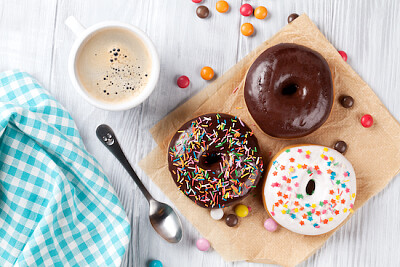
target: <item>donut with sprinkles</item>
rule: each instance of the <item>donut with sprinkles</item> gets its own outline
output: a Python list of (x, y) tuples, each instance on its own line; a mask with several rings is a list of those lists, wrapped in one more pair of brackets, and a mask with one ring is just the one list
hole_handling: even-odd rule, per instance
[(216, 113), (202, 115), (191, 120), (182, 125), (172, 138), (168, 150), (168, 157), (169, 169), (176, 184), (180, 191), (198, 205), (205, 208), (222, 208), (230, 205), (242, 199), (252, 191), (256, 186), (263, 174), (263, 161), (257, 139), (250, 128), (246, 126), (240, 118), (220, 113)]
[(317, 145), (298, 145), (286, 147), (274, 156), (269, 164), (267, 176), (262, 189), (264, 206), (272, 218), (283, 227), (294, 232), (305, 235), (318, 235), (326, 233), (338, 227), (353, 211), (353, 207), (356, 196), (356, 178), (354, 170), (350, 162), (340, 153), (333, 149)]

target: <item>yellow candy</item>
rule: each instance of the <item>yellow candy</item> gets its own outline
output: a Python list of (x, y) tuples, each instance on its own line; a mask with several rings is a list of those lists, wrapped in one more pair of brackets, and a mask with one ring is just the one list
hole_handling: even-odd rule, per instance
[(218, 1), (216, 4), (216, 10), (221, 13), (223, 13), (227, 12), (229, 8), (229, 4), (225, 1)]
[(235, 212), (238, 217), (246, 217), (248, 215), (249, 211), (248, 207), (246, 205), (240, 204), (235, 207)]

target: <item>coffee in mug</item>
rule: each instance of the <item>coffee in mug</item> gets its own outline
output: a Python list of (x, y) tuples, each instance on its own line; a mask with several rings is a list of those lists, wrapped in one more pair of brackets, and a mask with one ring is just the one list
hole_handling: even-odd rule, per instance
[(122, 102), (128, 101), (140, 94), (141, 90), (145, 88), (150, 78), (152, 67), (151, 57), (149, 52), (142, 40), (131, 31), (118, 27), (109, 27), (93, 33), (84, 43), (79, 50), (76, 59), (76, 74), (82, 86), (91, 96), (100, 101), (109, 103)]

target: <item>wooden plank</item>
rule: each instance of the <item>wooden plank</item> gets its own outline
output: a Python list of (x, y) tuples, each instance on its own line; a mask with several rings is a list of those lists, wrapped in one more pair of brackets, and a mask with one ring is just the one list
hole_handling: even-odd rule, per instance
[(19, 1), (0, 1), (0, 61), (1, 67), (0, 71), (11, 69), (19, 69), (33, 74), (44, 86), (48, 88), (50, 79), (53, 45), (54, 24), (55, 22), (57, 1), (45, 0), (47, 1), (33, 0), (23, 0)]

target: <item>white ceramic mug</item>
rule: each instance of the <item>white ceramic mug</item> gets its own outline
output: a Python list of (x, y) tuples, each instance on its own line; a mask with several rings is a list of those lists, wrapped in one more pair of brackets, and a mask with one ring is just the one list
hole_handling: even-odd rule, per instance
[[(102, 109), (114, 111), (118, 111), (130, 109), (142, 103), (153, 91), (158, 81), (160, 69), (160, 64), (158, 55), (154, 45), (147, 35), (139, 29), (129, 24), (113, 21), (107, 21), (99, 23), (85, 29), (72, 15), (66, 19), (65, 24), (73, 31), (76, 36), (76, 39), (72, 47), (70, 52), (68, 66), (70, 78), (75, 88), (80, 95), (91, 104)], [(108, 103), (98, 100), (89, 94), (80, 81), (76, 71), (77, 54), (88, 39), (98, 32), (107, 28), (117, 28), (115, 27), (130, 31), (132, 33), (142, 41), (149, 52), (152, 66), (148, 83), (141, 91), (138, 95), (127, 101), (118, 103)]]

